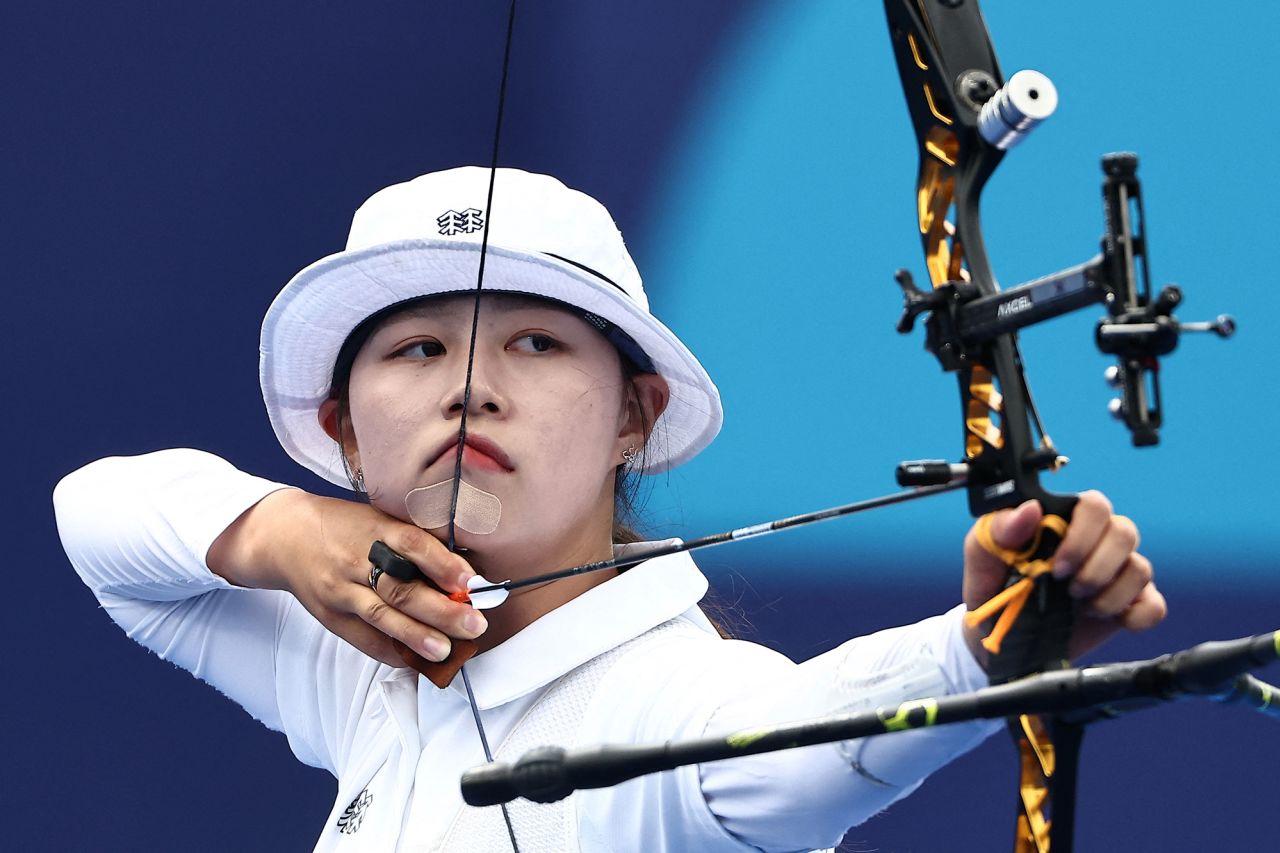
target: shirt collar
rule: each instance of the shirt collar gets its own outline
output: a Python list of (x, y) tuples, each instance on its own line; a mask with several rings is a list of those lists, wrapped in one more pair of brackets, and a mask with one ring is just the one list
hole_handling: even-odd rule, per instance
[[(540, 618), (503, 643), (471, 659), (466, 666), (478, 707), (484, 711), (514, 700), (548, 684), (586, 662), (687, 611), (695, 623), (712, 633), (716, 630), (696, 606), (708, 589), (708, 581), (687, 554), (680, 553), (647, 560), (592, 588)], [(616, 556), (664, 543), (647, 542), (615, 546)], [(449, 689), (465, 692), (460, 678), (454, 680)], [(418, 683), (421, 690), (434, 689), (424, 678)]]

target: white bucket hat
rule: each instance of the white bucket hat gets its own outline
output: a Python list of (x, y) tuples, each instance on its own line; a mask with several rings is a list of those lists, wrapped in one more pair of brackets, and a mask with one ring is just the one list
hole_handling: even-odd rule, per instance
[[(475, 291), (490, 177), (488, 168), (464, 167), (428, 174), (377, 192), (356, 211), (345, 250), (316, 261), (293, 277), (270, 305), (261, 328), (260, 382), (270, 421), (281, 444), (293, 459), (330, 482), (350, 487), (338, 446), (321, 427), (316, 413), (330, 395), (336, 358), (351, 332), (366, 318), (396, 304), (426, 296)], [(661, 472), (691, 459), (716, 437), (723, 418), (718, 390), (693, 354), (650, 311), (638, 272), (609, 213), (599, 202), (551, 177), (510, 169), (497, 169), (482, 291), (512, 292), (554, 299), (604, 319), (633, 339), (671, 388), (668, 406), (655, 425), (645, 455), (644, 473)]]

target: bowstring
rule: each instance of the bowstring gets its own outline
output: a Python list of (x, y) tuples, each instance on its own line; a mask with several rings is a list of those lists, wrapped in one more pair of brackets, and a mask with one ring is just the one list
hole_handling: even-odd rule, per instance
[[(468, 699), (480, 739), (486, 763), (492, 764), (494, 760), (481, 718), (466, 666), (464, 665), (460, 670)], [(508, 834), (514, 853), (519, 853), (519, 849), (516, 839), (514, 829), (506, 803), (500, 803), (501, 811)]]
[(447, 543), (450, 552), (456, 550), (456, 514), (460, 491), (463, 457), (472, 384), (481, 300), (492, 214), (492, 208), (508, 79), (516, 5), (516, 0), (511, 0), (509, 11), (490, 164), (488, 185), (478, 267), (461, 412), (451, 495)]
[[(517, 0), (510, 1), (489, 172), (489, 179), (485, 206), (465, 379), (452, 485), (448, 526), (447, 547), (450, 552), (456, 552), (456, 516), (460, 490), (467, 421), (470, 404), (481, 301), (489, 235), (493, 212), (493, 201), (507, 88)], [(493, 763), (493, 757), (465, 664), (460, 670), (486, 762)], [(519, 853), (519, 848), (507, 805), (503, 803), (500, 808), (514, 853)]]

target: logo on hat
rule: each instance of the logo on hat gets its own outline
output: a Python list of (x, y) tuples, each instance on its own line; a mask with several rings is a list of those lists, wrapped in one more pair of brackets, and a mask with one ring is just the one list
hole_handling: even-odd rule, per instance
[(450, 209), (437, 217), (440, 235), (449, 236), (461, 233), (471, 233), (481, 230), (484, 224), (483, 215), (479, 209), (469, 208), (459, 212)]
[(338, 819), (336, 825), (339, 832), (343, 834), (354, 834), (360, 828), (366, 811), (372, 800), (372, 795), (366, 788), (351, 802)]

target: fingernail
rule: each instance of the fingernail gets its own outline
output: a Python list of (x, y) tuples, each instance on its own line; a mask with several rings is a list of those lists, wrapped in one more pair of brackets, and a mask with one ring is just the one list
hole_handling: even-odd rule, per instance
[(460, 572), (455, 581), (456, 588), (462, 590), (468, 589), (468, 584), (470, 580), (474, 575), (474, 572)]
[(424, 640), (423, 646), (426, 653), (426, 657), (431, 660), (437, 662), (443, 661), (450, 653), (451, 645), (447, 640), (443, 640), (432, 637), (429, 637)]
[(464, 628), (467, 632), (477, 636), (481, 634), (487, 629), (488, 625), (487, 619), (478, 611), (474, 610), (464, 618)]
[(1055, 578), (1061, 579), (1070, 575), (1072, 571), (1071, 563), (1064, 559), (1060, 559), (1055, 561), (1052, 567), (1052, 573)]

